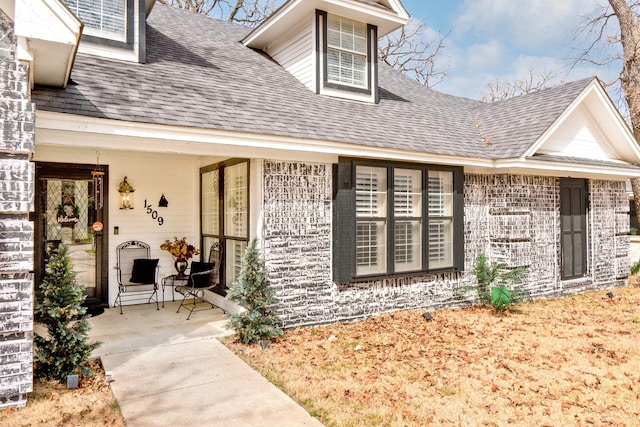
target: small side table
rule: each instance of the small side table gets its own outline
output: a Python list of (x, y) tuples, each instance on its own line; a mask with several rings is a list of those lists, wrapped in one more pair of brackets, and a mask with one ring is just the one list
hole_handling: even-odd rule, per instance
[(180, 275), (174, 274), (163, 278), (161, 282), (162, 286), (162, 306), (164, 309), (165, 295), (165, 287), (171, 287), (172, 293), (172, 301), (175, 301), (175, 287), (178, 286), (185, 285), (188, 280), (189, 276), (187, 275)]

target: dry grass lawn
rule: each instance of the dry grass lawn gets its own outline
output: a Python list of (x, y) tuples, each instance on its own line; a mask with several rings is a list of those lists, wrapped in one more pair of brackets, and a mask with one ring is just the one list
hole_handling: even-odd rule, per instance
[(125, 425), (117, 403), (109, 386), (105, 383), (104, 372), (99, 360), (89, 361), (88, 367), (95, 373), (93, 377), (82, 378), (79, 388), (68, 390), (65, 385), (58, 382), (38, 380), (34, 381), (34, 391), (28, 395), (27, 404), (25, 408), (7, 408), (0, 410), (0, 425), (4, 427), (49, 426), (64, 427), (68, 426), (99, 427), (105, 426), (124, 427)]
[(640, 426), (640, 286), (632, 284), (612, 290), (613, 298), (609, 298), (606, 291), (596, 291), (574, 296), (519, 305), (503, 314), (496, 314), (488, 306), (433, 311), (433, 321), (426, 322), (421, 312), (401, 312), (378, 316), (359, 322), (293, 330), (264, 350), (257, 346), (244, 346), (230, 340), (226, 344), (328, 426), (423, 426), (427, 425), (500, 426), (512, 425), (561, 426)]

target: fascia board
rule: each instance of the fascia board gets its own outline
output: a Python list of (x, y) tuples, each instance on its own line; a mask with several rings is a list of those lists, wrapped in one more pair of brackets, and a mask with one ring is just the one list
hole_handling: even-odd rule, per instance
[[(61, 0), (17, 0), (15, 11), (15, 34), (18, 40), (23, 40), (20, 54), (24, 57), (31, 57), (30, 61), (34, 64), (31, 69), (38, 68), (38, 57), (34, 55), (29, 45), (51, 44), (55, 46), (60, 46), (61, 66), (64, 70), (64, 74), (51, 79), (59, 86), (66, 87), (71, 72), (82, 33), (83, 25), (79, 19), (74, 15)], [(32, 79), (32, 84), (39, 82)]]
[(15, 34), (29, 39), (39, 39), (58, 43), (69, 44), (75, 43), (81, 30), (83, 25), (79, 19), (59, 0), (18, 0), (16, 3), (15, 14)]
[(45, 141), (36, 138), (36, 145), (41, 144), (66, 145), (64, 133), (78, 133), (107, 136), (113, 141), (127, 140), (122, 146), (132, 150), (153, 151), (153, 147), (149, 147), (149, 141), (174, 141), (178, 142), (229, 146), (282, 151), (294, 151), (308, 153), (320, 153), (330, 155), (382, 159), (399, 161), (487, 168), (493, 167), (493, 160), (429, 154), (431, 153), (406, 151), (329, 141), (220, 130), (163, 125), (103, 119), (37, 110), (36, 115), (36, 131), (58, 131), (59, 138)]
[[(539, 150), (564, 122), (579, 106), (585, 102), (588, 96), (595, 94), (601, 103), (607, 114), (607, 118), (612, 120), (615, 125), (617, 131), (619, 131), (628, 146), (636, 157), (635, 161), (640, 162), (640, 147), (636, 141), (630, 129), (598, 80), (594, 78), (593, 80), (562, 114), (522, 156), (522, 158), (531, 157)], [(620, 150), (613, 148), (617, 151)]]
[(303, 1), (304, 0), (290, 0), (284, 4), (268, 17), (258, 26), (251, 31), (241, 42), (246, 46), (253, 47), (258, 47), (253, 43), (259, 39), (274, 26), (284, 18), (290, 10)]
[[(286, 3), (246, 36), (241, 42), (246, 46), (265, 50), (276, 38), (280, 37), (280, 30), (276, 28), (281, 25), (285, 27), (290, 28), (298, 22), (301, 16), (305, 16), (317, 9), (355, 19), (367, 15), (372, 17), (365, 22), (369, 24), (377, 24), (379, 28), (378, 36), (381, 37), (408, 23), (409, 16), (405, 10), (403, 14), (397, 12), (371, 6), (351, 0), (294, 0)], [(386, 22), (390, 24), (382, 27), (378, 24)]]
[(632, 131), (613, 102), (604, 89), (601, 84), (597, 83), (595, 93), (598, 98), (602, 103), (609, 116), (612, 120), (616, 128), (623, 136), (625, 140), (635, 155), (638, 162), (640, 163), (640, 147), (634, 136)]
[(557, 130), (564, 122), (582, 102), (593, 88), (595, 83), (595, 78), (570, 105), (563, 112), (547, 130), (539, 137), (537, 141), (529, 147), (522, 156), (523, 158), (533, 156), (540, 148)]
[(499, 160), (495, 162), (495, 168), (506, 170), (512, 172), (526, 172), (529, 174), (538, 174), (563, 177), (579, 177), (609, 179), (626, 179), (634, 177), (640, 177), (640, 169), (636, 170), (622, 167), (618, 168), (611, 166), (586, 165), (564, 162), (554, 162), (552, 163), (538, 160), (526, 159), (509, 159)]

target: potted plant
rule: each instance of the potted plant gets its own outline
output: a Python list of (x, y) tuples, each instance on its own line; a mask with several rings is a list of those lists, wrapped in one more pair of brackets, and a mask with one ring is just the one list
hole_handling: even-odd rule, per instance
[(200, 252), (195, 246), (187, 242), (186, 236), (180, 239), (174, 237), (173, 241), (167, 240), (160, 246), (161, 249), (169, 252), (172, 256), (174, 260), (174, 267), (175, 267), (179, 277), (184, 277), (184, 272), (188, 266), (188, 260), (199, 254)]

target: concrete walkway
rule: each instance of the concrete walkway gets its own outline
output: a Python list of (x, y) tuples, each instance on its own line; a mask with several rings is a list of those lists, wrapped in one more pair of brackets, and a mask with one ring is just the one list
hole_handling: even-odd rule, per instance
[(170, 303), (157, 311), (154, 304), (124, 307), (124, 314), (120, 315), (118, 309), (109, 309), (91, 320), (90, 339), (104, 342), (92, 355), (101, 357), (107, 375), (111, 376), (111, 386), (128, 427), (167, 426), (173, 427), (182, 425), (199, 426), (323, 426), (320, 422), (313, 418), (290, 398), (252, 369), (216, 339), (231, 333), (223, 326), (228, 322), (220, 309), (197, 312), (187, 321), (187, 312), (176, 313), (177, 303)]

